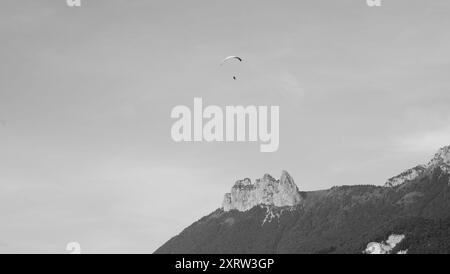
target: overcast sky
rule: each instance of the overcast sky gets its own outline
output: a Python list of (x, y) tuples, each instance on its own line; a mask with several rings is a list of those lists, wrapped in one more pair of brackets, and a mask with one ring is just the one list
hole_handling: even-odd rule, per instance
[[(221, 1), (83, 0), (80, 8), (68, 8), (63, 0), (1, 0), (0, 16), (0, 252), (64, 252), (67, 242), (78, 241), (84, 252), (151, 252), (191, 223), (219, 207), (223, 196), (238, 178), (259, 178), (266, 172), (278, 177), (283, 169), (288, 170), (301, 190), (317, 190), (345, 184), (383, 184), (389, 178), (412, 166), (427, 162), (439, 147), (450, 144), (450, 16), (450, 2), (446, 0), (384, 0), (381, 8), (369, 8), (363, 0), (277, 1)], [(260, 153), (258, 143), (174, 143), (170, 137), (172, 107), (180, 104), (192, 106), (194, 97), (202, 97), (204, 105), (280, 105), (280, 147), (276, 153)], [(239, 79), (233, 82), (228, 71), (219, 68), (220, 59), (230, 55), (240, 55), (246, 60), (238, 67)]]

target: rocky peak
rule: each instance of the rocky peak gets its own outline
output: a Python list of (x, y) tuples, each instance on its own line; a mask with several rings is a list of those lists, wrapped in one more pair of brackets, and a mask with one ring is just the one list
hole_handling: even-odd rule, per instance
[(293, 179), (287, 171), (283, 170), (282, 173), (280, 180), (281, 185), (282, 184), (286, 184), (295, 185), (295, 184)]
[(438, 150), (438, 151), (435, 155), (427, 165), (420, 165), (413, 168), (405, 171), (399, 175), (391, 178), (386, 182), (385, 187), (394, 187), (402, 184), (406, 182), (414, 180), (419, 177), (435, 169), (435, 168), (439, 168), (445, 172), (450, 172), (450, 146), (446, 146)]
[(433, 158), (428, 164), (427, 166), (429, 167), (433, 167), (443, 165), (450, 165), (450, 146), (446, 146), (438, 150), (438, 151)]
[(275, 181), (275, 179), (269, 174), (264, 174), (263, 178), (261, 179), (268, 181)]
[(251, 187), (252, 184), (250, 179), (248, 178), (246, 178), (242, 180), (238, 180), (234, 185), (233, 188), (240, 188), (238, 189), (242, 188)]
[(274, 179), (271, 175), (266, 174), (260, 179), (255, 180), (255, 184), (252, 184), (251, 180), (247, 178), (246, 179), (237, 181), (232, 188), (230, 193), (225, 194), (223, 202), (223, 210), (228, 211), (233, 210), (246, 211), (258, 205), (270, 205), (278, 207), (293, 206), (299, 203), (301, 199), (298, 189), (291, 176), (284, 170), (279, 180)]
[(391, 178), (386, 182), (385, 187), (394, 187), (402, 184), (408, 181), (411, 181), (417, 178), (421, 175), (426, 171), (426, 167), (422, 165), (413, 168), (405, 171), (399, 175)]

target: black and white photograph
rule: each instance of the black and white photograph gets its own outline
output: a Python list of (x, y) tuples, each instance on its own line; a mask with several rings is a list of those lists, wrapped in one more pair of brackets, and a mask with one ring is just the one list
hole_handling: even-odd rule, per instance
[(345, 254), (403, 256), (414, 254), (450, 254), (450, 1), (442, 0), (136, 0), (0, 0), (0, 254), (142, 254), (180, 259), (167, 260), (173, 270), (213, 271), (222, 268), (269, 269), (277, 264), (278, 255), (299, 254)]

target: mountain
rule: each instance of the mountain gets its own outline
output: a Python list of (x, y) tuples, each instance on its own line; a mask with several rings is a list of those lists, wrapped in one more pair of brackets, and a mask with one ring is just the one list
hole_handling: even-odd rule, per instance
[(307, 192), (299, 191), (291, 176), (284, 170), (279, 180), (275, 180), (271, 175), (266, 175), (252, 183), (250, 179), (241, 180), (235, 183), (230, 192), (225, 195), (222, 207), (197, 221), (157, 249), (154, 253), (351, 253), (450, 253), (450, 145), (439, 150), (428, 164), (418, 166), (408, 170), (388, 180), (384, 186), (361, 185), (336, 187), (326, 190)]

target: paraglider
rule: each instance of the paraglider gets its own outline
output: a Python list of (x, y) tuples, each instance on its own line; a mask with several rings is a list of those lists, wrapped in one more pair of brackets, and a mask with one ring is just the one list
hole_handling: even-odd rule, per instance
[[(239, 60), (237, 61), (241, 62), (244, 60), (240, 57), (236, 56), (229, 56), (225, 58), (224, 58), (220, 64), (221, 66), (228, 62), (230, 62), (232, 60)], [(233, 80), (237, 80), (237, 77), (235, 76), (233, 76)]]
[(221, 65), (222, 65), (226, 62), (230, 60), (235, 59), (239, 60), (241, 62), (243, 61), (242, 58), (241, 58), (237, 56), (230, 56), (226, 57), (226, 58), (222, 60)]

